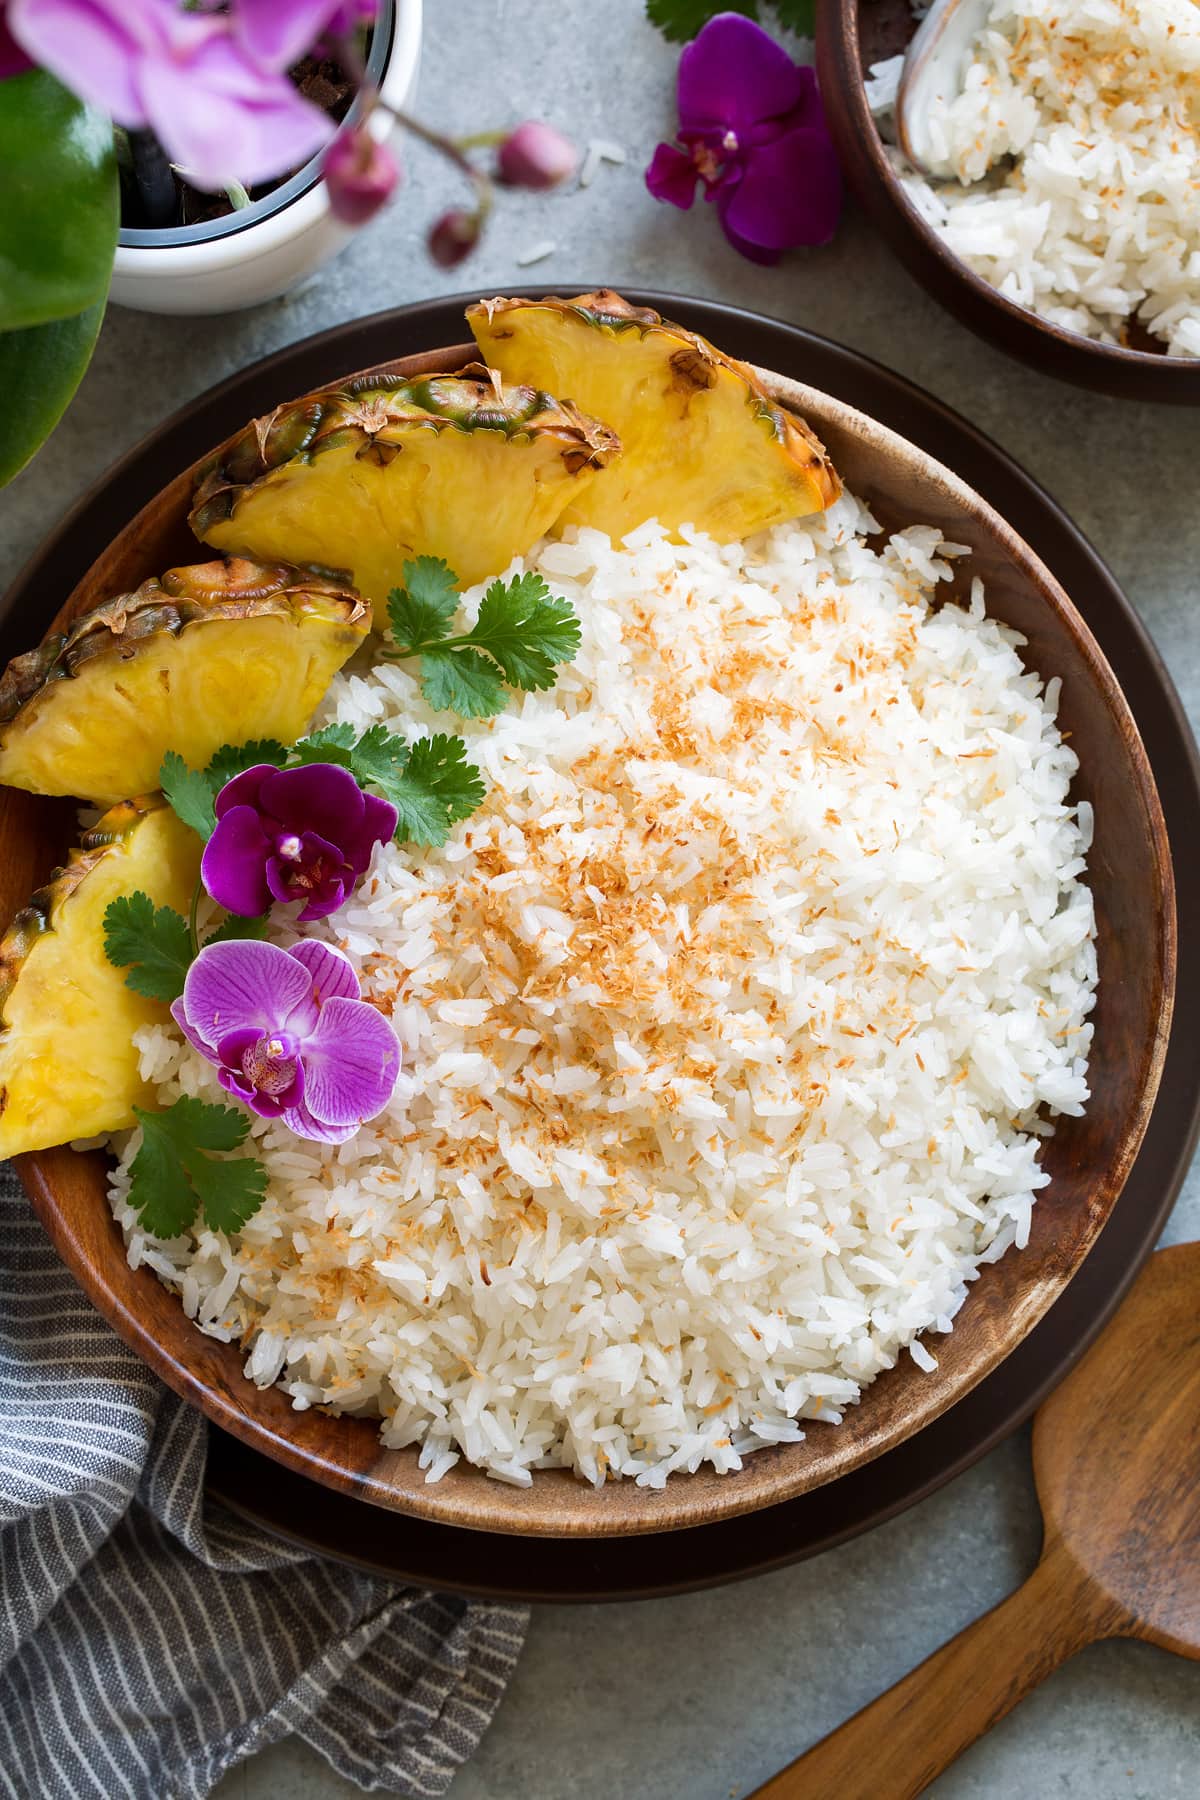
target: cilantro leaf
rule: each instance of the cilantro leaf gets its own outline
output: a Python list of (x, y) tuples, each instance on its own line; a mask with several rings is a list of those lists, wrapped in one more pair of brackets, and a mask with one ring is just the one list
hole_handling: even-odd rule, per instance
[(439, 734), (410, 747), (401, 739), (388, 733), (385, 726), (372, 726), (359, 740), (352, 753), (352, 768), (356, 779), (379, 790), (397, 809), (396, 840), (439, 846), (445, 842), (452, 824), (473, 812), (483, 798), (484, 788), (476, 768), (466, 760), (466, 746), (460, 738)]
[(266, 914), (256, 917), (249, 917), (230, 914), (217, 929), (210, 933), (205, 940), (205, 944), (251, 939), (259, 940), (265, 938), (270, 916)]
[(376, 725), (369, 728), (354, 744), (350, 754), (352, 772), (361, 784), (374, 784), (386, 789), (389, 782), (399, 778), (407, 768), (410, 750), (404, 740), (391, 734), (384, 725)]
[(416, 653), (426, 644), (436, 642), (445, 637), (447, 626), (459, 603), (456, 577), (445, 562), (436, 558), (424, 556), (405, 564), (403, 571), (406, 587), (391, 590), (388, 600), (388, 613), (392, 633), (397, 645), (411, 654)]
[(126, 985), (141, 995), (168, 1003), (181, 996), (192, 957), (192, 941), (187, 919), (167, 906), (156, 908), (148, 895), (140, 891), (116, 898), (108, 905), (103, 918), (105, 956), (114, 966), (127, 968)]
[(299, 759), (301, 766), (316, 763), (331, 763), (350, 768), (352, 760), (351, 752), (355, 743), (355, 729), (348, 724), (334, 722), (299, 740), (293, 747), (293, 752)]
[(226, 1160), (215, 1160), (197, 1151), (186, 1151), (180, 1158), (191, 1186), (199, 1201), (204, 1222), (210, 1229), (233, 1233), (239, 1231), (262, 1205), (267, 1185), (267, 1171), (255, 1157), (243, 1157)]
[(238, 1231), (262, 1202), (266, 1192), (267, 1172), (255, 1158), (219, 1160), (209, 1153), (233, 1151), (244, 1142), (249, 1130), (249, 1118), (233, 1109), (184, 1096), (163, 1112), (133, 1111), (143, 1131), (143, 1142), (132, 1162), (129, 1197), (144, 1228), (159, 1237), (176, 1237), (193, 1224), (199, 1212), (209, 1229)]
[(721, 11), (735, 11), (753, 19), (759, 18), (756, 0), (647, 0), (647, 16), (669, 41), (686, 42), (694, 38), (711, 18)]
[(488, 585), (473, 629), (454, 636), (447, 631), (458, 601), (454, 574), (443, 561), (426, 557), (405, 565), (406, 588), (393, 590), (388, 603), (396, 659), (420, 656), (423, 694), (434, 709), (456, 711), (470, 718), (488, 718), (502, 710), (507, 700), (503, 682), (523, 690), (544, 690), (554, 685), (556, 664), (573, 658), (580, 645), (580, 625), (568, 601), (553, 597), (544, 579), (533, 571)]
[(508, 696), (492, 662), (478, 651), (471, 648), (427, 650), (421, 656), (421, 683), (424, 697), (434, 710), (453, 710), (468, 718), (486, 718), (501, 712), (507, 703)]
[(419, 784), (437, 797), (445, 809), (450, 824), (469, 817), (484, 800), (486, 789), (476, 766), (466, 759), (466, 746), (461, 738), (436, 734), (411, 746), (407, 773), (409, 780)]
[(579, 649), (581, 634), (579, 621), (569, 601), (552, 597), (544, 578), (529, 571), (506, 583), (499, 579), (489, 584), (480, 607), (477, 622), (467, 640), (495, 660), (508, 684), (524, 690), (550, 688), (556, 680), (555, 663), (571, 660)]
[(205, 771), (190, 769), (176, 750), (168, 750), (164, 756), (160, 768), (160, 785), (166, 798), (181, 821), (207, 840), (215, 828), (215, 817), (213, 808), (214, 790), (212, 782)]
[(231, 779), (250, 768), (266, 764), (282, 767), (288, 759), (289, 752), (285, 745), (276, 740), (252, 740), (237, 746), (227, 744), (218, 749), (204, 772), (215, 795)]
[(179, 1157), (171, 1128), (165, 1122), (171, 1114), (156, 1115), (134, 1107), (134, 1116), (143, 1128), (143, 1140), (131, 1164), (129, 1198), (144, 1229), (160, 1238), (177, 1237), (193, 1223), (198, 1207), (198, 1198)]

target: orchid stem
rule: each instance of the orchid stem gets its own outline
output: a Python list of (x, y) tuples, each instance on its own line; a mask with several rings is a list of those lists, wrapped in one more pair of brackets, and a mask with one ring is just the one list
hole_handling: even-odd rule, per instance
[[(455, 140), (435, 130), (405, 111), (394, 107), (375, 96), (372, 110), (377, 108), (408, 132), (443, 155), (463, 173), (476, 189), (479, 220), (482, 224), (490, 211), (492, 203), (492, 184), (488, 176), (469, 160), (465, 152), (476, 141), (471, 139)], [(502, 141), (506, 134), (502, 133), (493, 138), (492, 134), (479, 134), (479, 143)]]

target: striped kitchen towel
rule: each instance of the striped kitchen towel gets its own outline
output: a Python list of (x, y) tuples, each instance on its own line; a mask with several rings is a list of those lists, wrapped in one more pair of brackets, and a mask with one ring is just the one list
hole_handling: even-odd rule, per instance
[(0, 1793), (16, 1800), (183, 1800), (205, 1795), (226, 1770), (262, 1747), (294, 1732), (320, 1751), (341, 1774), (368, 1790), (425, 1796), (443, 1795), (457, 1767), (472, 1754), (494, 1713), (524, 1642), (527, 1611), (402, 1588), (301, 1553), (242, 1523), (203, 1497), (207, 1428), (201, 1417), (168, 1392), (115, 1336), (60, 1265), (9, 1168), (0, 1166)]

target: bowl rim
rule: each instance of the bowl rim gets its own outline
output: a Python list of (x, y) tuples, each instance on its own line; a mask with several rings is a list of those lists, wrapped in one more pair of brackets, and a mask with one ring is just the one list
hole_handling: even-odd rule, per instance
[[(718, 1477), (701, 1472), (653, 1493), (623, 1482), (596, 1493), (563, 1470), (534, 1472), (541, 1491), (535, 1515), (521, 1509), (531, 1490), (504, 1488), (477, 1469), (456, 1470), (433, 1489), (420, 1482), (401, 1491), (370, 1469), (351, 1468), (304, 1441), (303, 1419), (333, 1415), (287, 1412), (285, 1430), (253, 1411), (259, 1392), (240, 1373), (232, 1387), (207, 1381), (160, 1339), (112, 1287), (106, 1268), (88, 1258), (56, 1194), (57, 1179), (80, 1153), (63, 1147), (18, 1158), (21, 1177), (57, 1250), (104, 1316), (168, 1385), (241, 1440), (300, 1473), (389, 1509), (464, 1528), (536, 1537), (633, 1535), (685, 1528), (754, 1511), (838, 1478), (911, 1437), (955, 1403), (999, 1364), (1043, 1316), (1079, 1266), (1109, 1215), (1142, 1140), (1158, 1088), (1168, 1041), (1174, 993), (1176, 926), (1170, 852), (1159, 794), (1141, 738), (1118, 683), (1091, 632), (1053, 574), (995, 508), (928, 452), (835, 397), (768, 371), (759, 371), (787, 405), (811, 409), (889, 454), (899, 454), (960, 501), (1006, 549), (1066, 624), (1124, 730), (1155, 852), (1159, 913), (1157, 986), (1161, 1001), (1154, 1039), (1146, 1055), (1145, 1074), (1107, 1186), (1107, 1203), (1100, 1216), (1093, 1215), (1067, 1270), (1041, 1282), (1013, 1314), (1012, 1327), (937, 1397), (931, 1391), (900, 1420), (853, 1445), (850, 1436), (830, 1439), (832, 1455), (788, 1473), (785, 1447), (765, 1447), (748, 1458), (740, 1475)], [(475, 352), (462, 344), (370, 366), (407, 373), (458, 366)], [(125, 1267), (124, 1245), (105, 1206), (108, 1262)], [(633, 1491), (647, 1503), (633, 1518), (613, 1504), (613, 1493)], [(140, 519), (166, 492), (161, 488), (118, 536), (136, 533)], [(181, 1316), (198, 1349), (213, 1343)], [(60, 611), (69, 615), (90, 568)], [(99, 1170), (104, 1153), (89, 1152)], [(148, 1269), (137, 1272), (159, 1286)]]
[[(937, 259), (979, 302), (1006, 317), (1013, 325), (1059, 345), (1065, 352), (1109, 369), (1117, 367), (1151, 378), (1184, 376), (1200, 388), (1200, 358), (1182, 357), (1166, 352), (1145, 351), (1099, 341), (1055, 322), (1005, 296), (954, 252), (909, 197), (891, 164), (877, 122), (866, 97), (860, 33), (860, 0), (848, 0), (847, 4), (817, 8), (818, 59), (837, 70), (839, 95), (849, 108), (851, 125), (870, 161), (878, 182), (893, 203), (892, 207), (927, 254)], [(828, 87), (822, 88), (828, 102)]]

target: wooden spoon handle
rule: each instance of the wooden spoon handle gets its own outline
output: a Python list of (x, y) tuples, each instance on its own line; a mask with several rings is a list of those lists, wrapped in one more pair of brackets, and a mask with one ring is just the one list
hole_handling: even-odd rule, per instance
[(1032, 1575), (1020, 1589), (937, 1651), (892, 1688), (759, 1788), (749, 1800), (911, 1800), (1071, 1654), (1107, 1631), (1102, 1608), (1072, 1560), (1056, 1545), (1049, 1547)]

